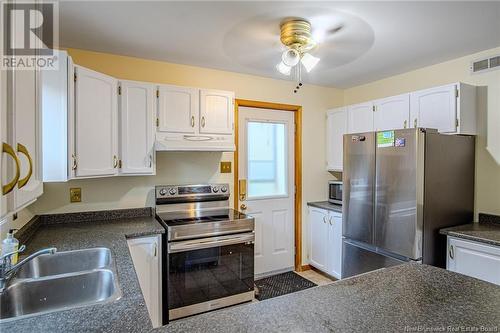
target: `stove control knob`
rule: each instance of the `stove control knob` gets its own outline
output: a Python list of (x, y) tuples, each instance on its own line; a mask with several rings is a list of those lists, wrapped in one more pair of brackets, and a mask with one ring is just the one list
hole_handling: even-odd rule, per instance
[(218, 187), (214, 186), (212, 189), (212, 190), (214, 193), (218, 193), (219, 189)]
[(165, 195), (167, 191), (165, 190), (167, 189), (161, 189), (159, 192), (160, 195), (163, 196)]
[(221, 188), (221, 192), (225, 193), (226, 191), (227, 193), (227, 187), (226, 186), (222, 186)]
[(169, 191), (170, 196), (171, 195), (175, 195), (176, 193), (176, 189), (175, 188), (171, 188)]

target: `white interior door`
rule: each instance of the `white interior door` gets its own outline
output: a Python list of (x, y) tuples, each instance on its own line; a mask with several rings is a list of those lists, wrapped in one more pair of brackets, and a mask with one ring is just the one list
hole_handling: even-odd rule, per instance
[(294, 266), (294, 123), (294, 112), (242, 107), (239, 110), (239, 178), (246, 181), (246, 186), (241, 186), (239, 196), (239, 209), (255, 218), (255, 275), (260, 276), (270, 275), (275, 272), (293, 270)]

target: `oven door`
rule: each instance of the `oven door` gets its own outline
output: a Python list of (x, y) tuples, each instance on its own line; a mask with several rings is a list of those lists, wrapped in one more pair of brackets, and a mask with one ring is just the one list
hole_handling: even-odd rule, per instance
[(239, 234), (168, 243), (168, 306), (170, 319), (175, 319), (250, 300), (253, 298), (254, 284), (254, 233), (248, 233)]

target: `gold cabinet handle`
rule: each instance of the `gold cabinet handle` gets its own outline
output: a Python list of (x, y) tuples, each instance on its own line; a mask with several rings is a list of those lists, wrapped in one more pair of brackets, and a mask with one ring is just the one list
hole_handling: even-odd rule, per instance
[(29, 164), (29, 168), (26, 177), (19, 179), (18, 183), (18, 187), (19, 189), (23, 187), (28, 183), (30, 178), (31, 178), (33, 170), (33, 162), (31, 157), (26, 147), (18, 142), (17, 146), (17, 150), (18, 152), (23, 154), (27, 157)]
[(247, 208), (246, 204), (241, 204), (240, 207), (241, 210), (246, 210)]
[(77, 168), (77, 162), (76, 155), (74, 154), (72, 154), (73, 163), (72, 166), (72, 170), (76, 170)]
[(6, 153), (7, 154), (13, 158), (16, 166), (15, 169), (15, 175), (13, 180), (5, 185), (2, 186), (2, 191), (3, 195), (5, 195), (12, 191), (17, 183), (19, 179), (20, 175), (20, 163), (18, 158), (15, 152), (11, 146), (4, 142), (2, 145), (2, 153)]
[(202, 116), (201, 123), (202, 127), (205, 127), (205, 118), (206, 117)]
[(195, 120), (194, 116), (191, 116), (191, 127), (195, 127)]
[(114, 160), (113, 165), (114, 166), (112, 167), (117, 168), (118, 164), (118, 160), (116, 155), (113, 155), (113, 162)]

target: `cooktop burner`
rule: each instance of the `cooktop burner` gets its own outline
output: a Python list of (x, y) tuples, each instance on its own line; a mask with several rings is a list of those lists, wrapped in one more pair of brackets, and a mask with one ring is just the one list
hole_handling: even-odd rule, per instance
[(173, 226), (193, 224), (215, 222), (219, 222), (239, 220), (248, 218), (248, 216), (235, 210), (231, 209), (214, 209), (216, 210), (198, 211), (170, 212), (156, 214), (163, 220), (163, 222), (169, 226)]

